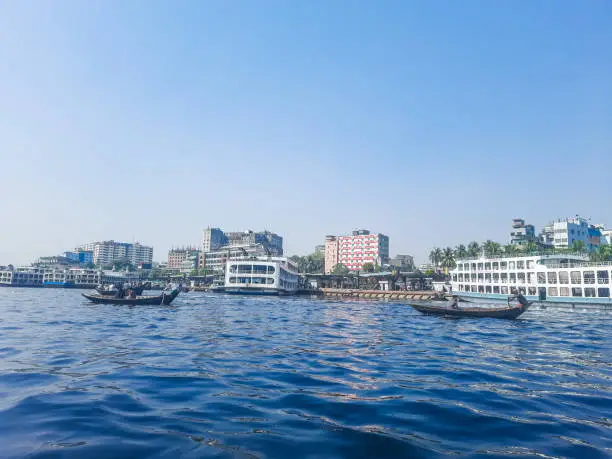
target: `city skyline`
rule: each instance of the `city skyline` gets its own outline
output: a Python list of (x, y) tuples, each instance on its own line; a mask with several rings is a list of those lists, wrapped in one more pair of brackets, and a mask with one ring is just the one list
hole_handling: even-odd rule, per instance
[(340, 1), (256, 4), (217, 2), (95, 4), (69, 1), (58, 4), (3, 3), (0, 9), (0, 58), (7, 71), (0, 73), (0, 146), (4, 195), (0, 202), (3, 236), (0, 240), (0, 264), (26, 264), (41, 256), (57, 254), (87, 240), (136, 240), (154, 247), (158, 262), (173, 244), (195, 244), (207, 223), (229, 228), (267, 228), (285, 237), (286, 254), (308, 254), (330, 234), (343, 234), (357, 228), (375, 228), (390, 237), (392, 254), (412, 254), (418, 263), (425, 261), (430, 248), (490, 239), (506, 241), (510, 218), (522, 217), (540, 229), (551, 218), (580, 214), (610, 225), (605, 197), (612, 194), (608, 171), (612, 165), (610, 123), (612, 119), (612, 63), (602, 57), (612, 55), (611, 2), (387, 2), (383, 5), (360, 5)]

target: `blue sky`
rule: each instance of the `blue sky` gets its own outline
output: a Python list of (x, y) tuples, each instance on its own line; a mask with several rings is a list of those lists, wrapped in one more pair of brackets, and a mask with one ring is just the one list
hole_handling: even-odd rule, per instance
[(522, 217), (539, 226), (554, 218), (579, 214), (612, 226), (610, 207), (612, 192), (612, 3), (608, 1), (337, 1), (90, 1), (0, 1), (0, 159), (2, 179), (0, 263), (25, 263), (95, 239), (137, 240), (155, 247), (155, 259), (163, 259), (169, 246), (199, 243), (201, 230), (209, 224), (231, 230), (267, 228), (284, 236), (287, 253), (308, 253), (328, 235), (363, 227), (390, 235), (391, 253), (410, 253), (423, 262), (430, 248), (490, 238), (506, 243), (512, 217)]

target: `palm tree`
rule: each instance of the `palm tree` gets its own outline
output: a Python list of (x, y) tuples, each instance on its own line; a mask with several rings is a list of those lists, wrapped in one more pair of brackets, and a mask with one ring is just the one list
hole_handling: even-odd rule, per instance
[(529, 241), (524, 247), (524, 251), (527, 252), (533, 252), (537, 251), (539, 247), (538, 247), (537, 243), (533, 241)]
[(489, 257), (497, 256), (501, 254), (501, 246), (499, 243), (489, 240), (488, 240), (483, 244), (483, 248), (484, 250), (486, 255)]
[(433, 265), (437, 267), (439, 266), (443, 259), (443, 253), (441, 249), (436, 247), (437, 248), (432, 249), (429, 255), (429, 258)]
[(477, 258), (480, 254), (481, 249), (479, 244), (477, 242), (473, 241), (474, 242), (469, 243), (467, 250), (468, 251), (468, 255), (473, 258)]
[(612, 260), (612, 245), (600, 245), (597, 250), (590, 253), (590, 259), (593, 261), (603, 262)]
[(442, 259), (441, 263), (444, 268), (452, 268), (456, 266), (453, 249), (450, 247), (446, 247), (442, 252)]
[(505, 255), (509, 256), (513, 256), (517, 254), (518, 252), (518, 248), (516, 245), (510, 244), (508, 244), (504, 246), (503, 251)]
[(459, 244), (455, 249), (455, 257), (458, 259), (466, 258), (468, 256), (468, 252), (466, 246), (462, 244)]

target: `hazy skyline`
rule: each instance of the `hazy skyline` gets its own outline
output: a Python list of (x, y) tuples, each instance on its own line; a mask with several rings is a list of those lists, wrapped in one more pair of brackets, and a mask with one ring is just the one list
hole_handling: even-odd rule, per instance
[(170, 246), (198, 244), (205, 226), (217, 226), (226, 230), (267, 229), (283, 236), (287, 254), (307, 254), (329, 234), (343, 234), (360, 227), (390, 235), (391, 254), (412, 254), (421, 263), (431, 248), (488, 239), (507, 242), (512, 217), (522, 217), (539, 228), (550, 220), (579, 214), (610, 226), (612, 119), (612, 3), (608, 1), (464, 1), (386, 1), (379, 4), (348, 1), (161, 1), (15, 2), (0, 0), (0, 150), (2, 178), (0, 264), (21, 264), (95, 240), (136, 240), (154, 247), (154, 259), (163, 261)]

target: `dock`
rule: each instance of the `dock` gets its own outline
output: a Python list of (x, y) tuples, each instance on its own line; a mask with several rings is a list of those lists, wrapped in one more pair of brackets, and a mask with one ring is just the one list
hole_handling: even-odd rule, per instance
[(318, 289), (303, 289), (296, 292), (300, 295), (310, 295), (340, 298), (379, 299), (396, 300), (429, 300), (440, 293), (433, 291), (393, 291), (353, 289), (323, 288)]

